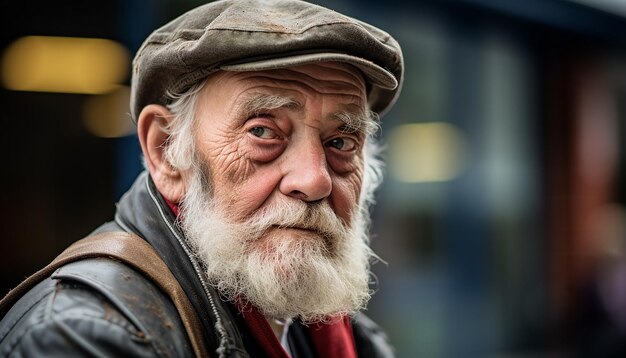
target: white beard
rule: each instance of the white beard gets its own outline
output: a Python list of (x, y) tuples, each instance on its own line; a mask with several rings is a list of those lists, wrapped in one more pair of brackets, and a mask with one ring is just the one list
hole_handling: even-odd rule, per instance
[[(197, 169), (181, 207), (182, 227), (197, 256), (206, 266), (206, 273), (210, 282), (226, 299), (234, 302), (242, 300), (253, 304), (267, 317), (281, 319), (297, 317), (307, 323), (331, 321), (341, 315), (352, 314), (365, 307), (371, 295), (369, 287), (369, 262), (373, 254), (369, 247), (367, 230), (369, 221), (366, 211), (355, 208), (351, 225), (347, 227), (335, 214), (326, 201), (314, 204), (308, 204), (299, 200), (288, 199), (281, 203), (258, 211), (249, 219), (242, 223), (231, 222), (220, 207), (211, 198), (207, 177), (201, 169)], [(290, 227), (308, 228), (314, 231), (289, 230)]]

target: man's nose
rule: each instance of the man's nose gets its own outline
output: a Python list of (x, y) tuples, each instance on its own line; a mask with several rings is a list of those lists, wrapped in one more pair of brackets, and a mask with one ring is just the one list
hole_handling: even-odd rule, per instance
[(323, 146), (320, 142), (314, 143), (308, 142), (308, 144), (303, 144), (298, 148), (289, 152), (283, 163), (283, 168), (284, 174), (279, 187), (280, 191), (285, 195), (309, 202), (317, 201), (325, 198), (329, 196), (332, 190), (332, 182)]

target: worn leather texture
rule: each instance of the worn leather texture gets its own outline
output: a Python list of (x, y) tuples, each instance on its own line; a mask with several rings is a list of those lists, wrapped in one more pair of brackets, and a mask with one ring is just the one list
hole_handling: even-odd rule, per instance
[[(117, 231), (96, 234), (83, 239), (73, 244), (64, 251), (47, 266), (30, 277), (7, 295), (0, 303), (1, 313), (27, 290), (40, 280), (48, 276), (55, 268), (64, 266), (69, 263), (90, 258), (105, 258), (118, 260), (129, 266), (138, 270), (155, 284), (171, 299), (179, 314), (189, 338), (196, 356), (207, 356), (208, 352), (200, 331), (200, 325), (195, 312), (184, 292), (168, 268), (148, 243), (135, 234)], [(88, 271), (97, 277), (98, 271)], [(90, 278), (86, 274), (85, 279)]]
[(57, 270), (51, 277), (44, 280), (24, 295), (20, 301), (9, 311), (0, 324), (0, 357), (60, 357), (83, 356), (106, 357), (176, 357), (193, 356), (193, 352), (176, 309), (166, 295), (141, 274), (120, 262), (104, 258), (94, 258), (68, 264)]

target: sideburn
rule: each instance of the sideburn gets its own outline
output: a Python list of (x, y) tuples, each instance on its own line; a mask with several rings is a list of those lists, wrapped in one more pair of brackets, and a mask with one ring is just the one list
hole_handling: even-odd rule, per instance
[(213, 180), (212, 173), (207, 163), (199, 159), (197, 154), (194, 154), (194, 162), (197, 163), (197, 169), (200, 179), (202, 189), (203, 193), (208, 197), (206, 199), (213, 198), (215, 193), (215, 189), (213, 185)]

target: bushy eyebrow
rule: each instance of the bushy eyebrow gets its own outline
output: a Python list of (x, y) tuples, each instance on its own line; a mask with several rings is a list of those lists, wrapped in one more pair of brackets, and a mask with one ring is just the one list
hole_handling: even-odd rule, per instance
[(240, 113), (244, 113), (248, 115), (257, 115), (264, 111), (274, 110), (280, 108), (301, 109), (302, 105), (294, 99), (288, 97), (265, 94), (254, 94), (256, 95), (251, 95), (244, 98), (236, 105), (236, 110)]
[(379, 122), (378, 117), (375, 112), (370, 111), (350, 112), (346, 111), (336, 112), (334, 117), (344, 123), (342, 130), (347, 133), (363, 133), (367, 136), (373, 135), (379, 128)]

